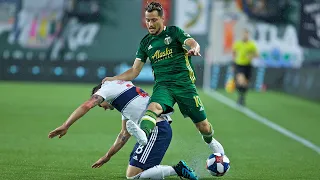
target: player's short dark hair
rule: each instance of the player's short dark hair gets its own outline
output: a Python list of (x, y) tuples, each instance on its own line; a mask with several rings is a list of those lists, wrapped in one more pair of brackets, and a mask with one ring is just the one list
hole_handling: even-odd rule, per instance
[(101, 88), (102, 84), (101, 82), (100, 84), (94, 87), (93, 88), (91, 94), (91, 96), (95, 93)]
[(154, 2), (156, 1), (152, 2), (146, 5), (145, 9), (147, 12), (151, 12), (156, 10), (157, 11), (159, 16), (162, 17), (163, 17), (163, 10), (162, 5), (158, 2)]

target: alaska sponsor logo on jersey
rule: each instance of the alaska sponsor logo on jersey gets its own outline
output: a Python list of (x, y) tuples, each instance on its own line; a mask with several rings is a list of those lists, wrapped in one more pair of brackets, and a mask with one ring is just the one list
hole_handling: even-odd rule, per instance
[(167, 48), (163, 51), (158, 50), (153, 54), (152, 59), (155, 60), (155, 63), (161, 60), (167, 59), (172, 57), (173, 55), (173, 50), (168, 48)]

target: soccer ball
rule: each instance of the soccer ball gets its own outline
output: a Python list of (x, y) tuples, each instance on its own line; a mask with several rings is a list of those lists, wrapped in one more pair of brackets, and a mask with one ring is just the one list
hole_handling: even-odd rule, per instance
[(210, 155), (206, 162), (206, 168), (208, 171), (212, 176), (222, 176), (226, 173), (227, 173), (230, 168), (230, 161), (227, 156), (220, 153), (214, 153)]

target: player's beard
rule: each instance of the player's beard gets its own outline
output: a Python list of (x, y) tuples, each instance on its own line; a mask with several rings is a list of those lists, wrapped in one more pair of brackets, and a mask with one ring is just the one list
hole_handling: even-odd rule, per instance
[(160, 27), (154, 34), (154, 35), (158, 35), (160, 31)]
[[(153, 29), (149, 29), (149, 33), (153, 35), (156, 35), (159, 31), (160, 30)], [(152, 33), (151, 30), (154, 30)], [(156, 31), (155, 32), (155, 30), (156, 30)]]
[(153, 35), (158, 35), (161, 30), (161, 27), (158, 28), (154, 27), (155, 28), (151, 29), (155, 31), (152, 33), (151, 34), (150, 29), (148, 29), (150, 34)]

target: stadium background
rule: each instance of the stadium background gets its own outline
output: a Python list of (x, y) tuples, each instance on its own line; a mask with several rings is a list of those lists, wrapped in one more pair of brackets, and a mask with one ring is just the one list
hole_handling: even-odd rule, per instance
[[(103, 77), (115, 75), (125, 71), (131, 66), (139, 41), (146, 33), (143, 22), (143, 8), (147, 0), (0, 0), (0, 100), (0, 179), (51, 179), (55, 177), (59, 179), (124, 179), (127, 158), (133, 144), (133, 140), (103, 168), (98, 170), (90, 170), (90, 165), (106, 152), (107, 148), (112, 144), (120, 128), (119, 116), (115, 111), (107, 114), (99, 109), (95, 109), (71, 128), (67, 136), (60, 140), (50, 140), (46, 137), (48, 132), (62, 123), (72, 111), (76, 107), (89, 97), (91, 86), (100, 82)], [(205, 59), (194, 57), (193, 61), (197, 74), (197, 87), (213, 90), (231, 99), (235, 99), (235, 95), (224, 92), (224, 85), (230, 76), (231, 48), (232, 42), (239, 37), (240, 28), (246, 27), (250, 29), (259, 49), (260, 57), (256, 60), (251, 92), (248, 97), (248, 108), (259, 115), (304, 138), (316, 145), (320, 145), (319, 141), (320, 62), (318, 25), (320, 8), (320, 0), (258, 0), (254, 1), (246, 0), (159, 0), (164, 6), (168, 25), (179, 25), (199, 41)], [(320, 179), (319, 151), (307, 147), (255, 121), (241, 111), (233, 109), (226, 105), (227, 100), (217, 99), (213, 92), (200, 90), (201, 98), (206, 107), (209, 119), (214, 125), (217, 137), (224, 145), (233, 165), (225, 179)], [(204, 168), (205, 159), (210, 153), (201, 140), (192, 123), (184, 119), (178, 112), (172, 116), (176, 122), (172, 124), (175, 136), (163, 163), (172, 165), (181, 159), (186, 159), (196, 170), (202, 179), (210, 178)], [(135, 83), (140, 84), (151, 93), (153, 80), (150, 64), (146, 64)]]

